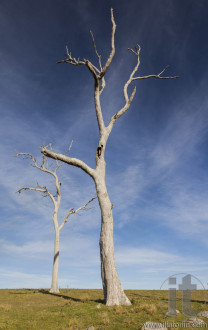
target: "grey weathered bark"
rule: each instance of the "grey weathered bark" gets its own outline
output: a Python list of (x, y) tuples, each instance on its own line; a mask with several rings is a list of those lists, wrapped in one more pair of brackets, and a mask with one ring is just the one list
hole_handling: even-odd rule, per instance
[[(59, 293), (58, 282), (58, 277), (59, 259), (59, 246), (60, 232), (59, 227), (54, 224), (55, 232), (54, 250), (53, 270), (52, 273), (52, 280), (50, 292), (53, 293)], [(54, 222), (55, 224), (55, 219)]]
[[(52, 281), (50, 291), (52, 293), (59, 293), (58, 283), (58, 279), (59, 259), (60, 232), (64, 226), (68, 219), (71, 214), (77, 213), (82, 210), (88, 210), (87, 205), (94, 200), (96, 196), (89, 201), (85, 204), (76, 210), (74, 208), (70, 209), (60, 226), (58, 220), (58, 213), (60, 205), (61, 199), (61, 193), (60, 188), (61, 184), (59, 180), (57, 175), (57, 171), (62, 164), (58, 164), (54, 172), (53, 172), (45, 167), (45, 158), (44, 154), (41, 166), (37, 166), (36, 160), (34, 156), (28, 153), (18, 153), (17, 156), (21, 156), (25, 159), (31, 159), (32, 163), (31, 165), (44, 172), (48, 173), (54, 177), (55, 181), (56, 193), (55, 197), (51, 194), (45, 186), (39, 186), (38, 184), (36, 188), (28, 187), (23, 187), (18, 190), (19, 194), (23, 190), (32, 190), (40, 192), (44, 197), (50, 196), (54, 206), (53, 214), (52, 218), (54, 227), (55, 234), (54, 247), (53, 268), (52, 275)], [(72, 146), (67, 150), (69, 151)]]
[(104, 156), (107, 140), (116, 121), (128, 110), (136, 92), (136, 87), (135, 85), (129, 98), (128, 87), (133, 81), (150, 78), (166, 79), (178, 77), (166, 77), (162, 76), (167, 67), (158, 74), (139, 77), (134, 76), (138, 69), (140, 62), (140, 47), (138, 44), (133, 51), (133, 49), (129, 49), (132, 53), (136, 55), (137, 62), (128, 79), (124, 86), (123, 92), (125, 102), (123, 107), (114, 114), (106, 127), (105, 125), (102, 113), (100, 101), (100, 96), (106, 85), (104, 77), (110, 65), (115, 54), (115, 48), (114, 39), (116, 26), (113, 14), (113, 9), (111, 9), (111, 20), (112, 24), (111, 41), (111, 50), (108, 58), (103, 68), (101, 61), (101, 57), (98, 53), (92, 32), (91, 31), (94, 49), (99, 61), (99, 69), (87, 59), (80, 60), (72, 57), (67, 48), (66, 59), (58, 62), (59, 63), (68, 63), (76, 66), (81, 65), (85, 65), (91, 73), (94, 79), (94, 99), (96, 115), (100, 134), (98, 146), (96, 153), (96, 168), (93, 169), (79, 159), (68, 157), (65, 155), (55, 153), (43, 147), (41, 152), (48, 157), (60, 160), (70, 165), (79, 167), (92, 177), (95, 183), (98, 198), (101, 211), (101, 223), (100, 246), (101, 268), (101, 274), (104, 292), (105, 301), (107, 305), (130, 305), (131, 303), (125, 294), (123, 290), (116, 270), (114, 253), (113, 232), (113, 219), (112, 210), (113, 206), (109, 198), (105, 182), (105, 169), (106, 165)]

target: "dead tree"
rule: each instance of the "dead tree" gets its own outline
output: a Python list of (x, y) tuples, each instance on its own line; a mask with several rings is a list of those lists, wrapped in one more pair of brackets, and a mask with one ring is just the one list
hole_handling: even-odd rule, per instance
[(164, 79), (177, 78), (176, 76), (162, 76), (168, 67), (167, 65), (160, 73), (143, 76), (137, 76), (136, 73), (140, 64), (140, 47), (138, 44), (134, 49), (128, 48), (136, 58), (136, 64), (123, 88), (124, 100), (124, 106), (115, 113), (111, 118), (107, 126), (104, 123), (100, 100), (100, 97), (105, 87), (105, 75), (110, 65), (115, 54), (115, 45), (114, 40), (116, 25), (114, 20), (113, 9), (111, 9), (111, 20), (112, 24), (111, 41), (111, 50), (108, 58), (103, 67), (101, 57), (97, 50), (92, 31), (91, 33), (94, 49), (100, 66), (98, 67), (84, 57), (82, 61), (73, 57), (66, 47), (66, 59), (60, 61), (57, 63), (67, 63), (76, 66), (86, 66), (92, 75), (94, 80), (94, 97), (95, 109), (99, 131), (99, 140), (96, 152), (96, 166), (95, 170), (79, 159), (69, 157), (63, 154), (58, 154), (49, 150), (45, 147), (42, 148), (42, 153), (47, 156), (61, 161), (73, 166), (79, 167), (89, 175), (91, 176), (95, 183), (98, 198), (101, 211), (101, 216), (102, 220), (101, 224), (100, 245), (101, 269), (101, 275), (106, 305), (130, 305), (131, 303), (125, 294), (123, 290), (116, 270), (114, 254), (113, 229), (113, 219), (112, 210), (113, 206), (111, 202), (107, 191), (105, 179), (105, 170), (106, 166), (105, 159), (105, 149), (108, 138), (116, 121), (128, 110), (137, 90), (135, 85), (130, 97), (128, 93), (128, 87), (134, 82), (138, 80), (152, 78)]
[(59, 293), (58, 282), (58, 278), (59, 256), (59, 250), (60, 232), (66, 223), (70, 215), (75, 214), (79, 214), (78, 212), (82, 210), (89, 210), (88, 204), (93, 201), (96, 197), (94, 197), (85, 204), (77, 209), (71, 208), (65, 217), (62, 223), (59, 226), (58, 217), (58, 213), (60, 205), (61, 199), (61, 193), (60, 189), (61, 183), (58, 178), (57, 171), (62, 164), (57, 164), (56, 168), (55, 168), (54, 172), (45, 167), (46, 158), (43, 154), (43, 157), (41, 166), (38, 166), (35, 158), (32, 154), (26, 153), (17, 153), (16, 157), (17, 156), (21, 156), (25, 159), (29, 159), (32, 161), (31, 164), (34, 167), (46, 173), (50, 174), (55, 180), (56, 195), (55, 196), (50, 192), (48, 190), (46, 186), (40, 186), (38, 183), (36, 188), (30, 187), (23, 187), (18, 190), (18, 193), (20, 193), (24, 190), (29, 190), (36, 191), (40, 192), (43, 197), (49, 196), (53, 203), (54, 208), (52, 217), (54, 228), (55, 233), (54, 250), (53, 264), (52, 281), (50, 292), (53, 293)]

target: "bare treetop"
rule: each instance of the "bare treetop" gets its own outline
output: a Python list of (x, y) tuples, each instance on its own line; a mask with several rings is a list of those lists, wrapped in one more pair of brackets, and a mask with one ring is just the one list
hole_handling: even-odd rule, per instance
[[(99, 128), (101, 134), (103, 132), (105, 127), (101, 110), (100, 101), (99, 97), (105, 88), (106, 84), (104, 77), (112, 61), (115, 54), (115, 36), (116, 26), (113, 13), (113, 9), (111, 7), (111, 20), (112, 24), (111, 41), (111, 50), (108, 58), (103, 68), (102, 66), (101, 59), (101, 55), (98, 53), (94, 37), (92, 31), (90, 31), (96, 56), (98, 57), (99, 64), (99, 68), (95, 66), (92, 62), (87, 59), (80, 60), (73, 57), (66, 46), (66, 54), (67, 58), (63, 60), (56, 62), (59, 63), (66, 63), (74, 65), (85, 65), (89, 69), (93, 76), (95, 80), (96, 85), (95, 92), (95, 102), (96, 112)], [(140, 64), (140, 54), (141, 48), (139, 44), (137, 44), (134, 49), (128, 48), (137, 58), (137, 62), (130, 75), (128, 80), (125, 84), (123, 90), (125, 105), (118, 111), (112, 117), (107, 127), (108, 136), (111, 131), (113, 126), (117, 119), (121, 117), (128, 109), (135, 95), (136, 91), (136, 85), (133, 89), (130, 98), (127, 91), (130, 84), (134, 81), (138, 80), (151, 78), (166, 79), (175, 79), (180, 76), (162, 76), (169, 66), (166, 66), (161, 72), (157, 74), (153, 74), (142, 76), (135, 76)], [(102, 79), (102, 85), (103, 86), (99, 87), (99, 83)]]

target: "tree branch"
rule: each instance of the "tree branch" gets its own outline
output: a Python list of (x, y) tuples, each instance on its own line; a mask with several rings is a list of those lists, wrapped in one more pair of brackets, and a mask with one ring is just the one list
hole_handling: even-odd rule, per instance
[[(93, 33), (94, 32), (90, 31), (92, 38), (94, 49), (96, 54), (98, 58), (100, 68), (101, 72), (103, 68), (102, 67), (101, 59), (101, 55), (99, 55), (97, 49)], [(103, 91), (106, 85), (104, 77), (104, 75), (101, 80), (102, 84), (100, 91), (99, 89), (99, 91), (100, 96)], [(97, 72), (100, 73), (100, 71)]]
[[(48, 191), (46, 187), (42, 187), (38, 185), (39, 188), (43, 188), (44, 189), (43, 193), (47, 194), (52, 200), (55, 206), (56, 202), (59, 206), (60, 202), (60, 198), (61, 196), (60, 189), (60, 183), (58, 179), (58, 177), (56, 173), (60, 166), (64, 165), (62, 164), (58, 164), (57, 162), (57, 167), (56, 167), (54, 172), (46, 168), (45, 167), (46, 159), (44, 153), (43, 156), (42, 162), (41, 166), (38, 166), (35, 158), (32, 154), (28, 153), (17, 153), (15, 157), (22, 156), (23, 159), (31, 159), (32, 161), (31, 166), (35, 167), (36, 168), (53, 176), (55, 180), (56, 191), (57, 201), (54, 198), (52, 194)], [(35, 190), (39, 191), (35, 188), (31, 189), (29, 190)], [(21, 192), (20, 190), (19, 192)]]
[[(98, 57), (101, 69), (100, 73), (96, 80), (95, 81), (95, 86), (94, 95), (96, 114), (99, 128), (100, 136), (100, 138), (103, 134), (105, 130), (105, 126), (102, 113), (100, 101), (100, 96), (104, 89), (106, 84), (105, 83), (104, 76), (111, 63), (113, 58), (115, 54), (115, 41), (114, 41), (116, 26), (113, 14), (113, 10), (111, 7), (111, 20), (112, 24), (111, 41), (111, 51), (109, 56), (104, 67), (105, 68), (102, 68), (101, 63), (101, 58), (97, 51), (94, 39), (93, 34), (91, 33), (93, 40), (94, 47), (96, 54)], [(100, 81), (101, 80), (102, 80), (102, 83), (101, 90), (99, 85)]]
[[(104, 76), (107, 70), (110, 65), (115, 54), (115, 41), (114, 41), (116, 26), (113, 14), (113, 10), (111, 7), (111, 20), (112, 24), (111, 41), (111, 51), (109, 56), (103, 69), (101, 62), (101, 55), (99, 55), (97, 50), (95, 40), (92, 31), (90, 31), (92, 38), (94, 49), (99, 62), (100, 70), (88, 60), (84, 58), (83, 59), (82, 61), (73, 57), (66, 46), (66, 54), (67, 58), (56, 63), (67, 63), (78, 66), (79, 65), (86, 65), (92, 74), (95, 80), (95, 85), (94, 96), (96, 113), (100, 134), (101, 136), (103, 132), (105, 128), (105, 127), (102, 114), (100, 102), (100, 96), (104, 89), (106, 85), (105, 81)], [(102, 84), (100, 89), (100, 80)]]
[(90, 200), (82, 206), (80, 207), (76, 210), (73, 209), (75, 208), (70, 209), (68, 213), (64, 219), (62, 223), (59, 227), (59, 230), (61, 230), (67, 221), (70, 215), (73, 214), (78, 214), (78, 212), (82, 210), (86, 211), (92, 208), (87, 208), (87, 205), (93, 201), (93, 200), (97, 198), (97, 195), (95, 196)]
[(66, 152), (63, 154), (65, 155), (70, 151), (73, 143), (73, 140), (72, 140), (70, 145)]
[(29, 187), (23, 187), (21, 188), (16, 192), (20, 193), (23, 191), (21, 190), (26, 190), (37, 191), (43, 194), (46, 194), (41, 196), (46, 197), (48, 195), (51, 199), (55, 207), (56, 203), (56, 202), (52, 194), (48, 191), (46, 187), (42, 187), (38, 185), (38, 187), (37, 188)]
[(132, 71), (128, 80), (125, 84), (123, 90), (124, 97), (125, 101), (125, 105), (113, 116), (112, 116), (107, 128), (108, 135), (109, 135), (111, 131), (113, 126), (118, 118), (119, 118), (128, 110), (136, 92), (136, 87), (135, 85), (133, 91), (130, 97), (128, 95), (128, 88), (130, 84), (134, 81), (138, 80), (151, 78), (168, 79), (175, 79), (180, 77), (178, 76), (167, 76), (165, 77), (161, 76), (166, 70), (168, 67), (167, 65), (159, 74), (147, 75), (148, 76), (134, 77), (134, 76), (137, 71), (140, 64), (140, 52), (141, 48), (140, 45), (136, 45), (134, 50), (130, 48), (127, 49), (137, 56), (137, 63), (133, 70)]
[[(84, 58), (83, 59), (82, 61), (74, 57), (73, 58), (66, 45), (66, 54), (67, 58), (63, 60), (57, 61), (57, 63), (66, 63), (71, 64), (76, 66), (80, 65), (84, 65), (88, 67), (88, 68), (92, 74), (95, 80), (101, 80), (105, 74), (107, 70), (110, 65), (115, 54), (115, 43), (114, 41), (116, 26), (113, 14), (113, 10), (111, 7), (111, 20), (112, 24), (111, 41), (111, 51), (109, 56), (104, 67), (105, 68), (102, 68), (101, 61), (101, 56), (98, 54), (94, 38), (92, 31), (90, 31), (91, 34), (96, 55), (98, 56), (99, 62), (100, 70), (88, 60)], [(101, 94), (105, 86), (105, 82), (103, 79), (102, 83), (102, 87), (100, 92)]]
[(159, 74), (155, 74), (144, 76), (138, 77), (134, 77), (132, 80), (132, 81), (151, 78), (168, 79), (176, 79), (180, 77), (178, 76), (161, 76), (167, 69), (169, 66), (168, 64)]
[(101, 70), (102, 70), (101, 57), (101, 55), (99, 55), (97, 50), (95, 41), (94, 36), (92, 31), (90, 29), (90, 31), (92, 38), (94, 49), (96, 54), (98, 58), (100, 69)]
[[(38, 166), (35, 158), (32, 154), (28, 153), (18, 153), (17, 152), (16, 157), (21, 156), (22, 156), (23, 159), (31, 159), (32, 161), (31, 166), (35, 167), (40, 170), (47, 173), (51, 174), (56, 180), (57, 176), (56, 173), (55, 173), (50, 170), (46, 168), (45, 167), (45, 161), (46, 163), (45, 155), (43, 155), (43, 158), (41, 166)], [(57, 169), (56, 167), (56, 170), (60, 167), (59, 164)]]
[(96, 71), (99, 72), (100, 72), (90, 61), (84, 58), (83, 57), (83, 61), (78, 60), (80, 59), (73, 58), (71, 55), (71, 51), (70, 54), (66, 45), (66, 54), (67, 58), (63, 60), (58, 61), (55, 63), (66, 63), (71, 64), (76, 66), (81, 65), (85, 65), (89, 69), (92, 74), (95, 80), (96, 78), (97, 80), (97, 76)]
[(85, 65), (85, 62), (84, 61), (80, 61), (78, 57), (78, 59), (74, 58), (71, 55), (71, 51), (69, 54), (68, 48), (66, 45), (66, 54), (67, 58), (63, 60), (58, 61), (55, 63), (68, 63), (74, 65)]
[(110, 65), (115, 54), (115, 43), (114, 38), (115, 40), (115, 34), (116, 26), (113, 13), (113, 8), (111, 8), (111, 20), (112, 24), (111, 41), (111, 51), (108, 59), (107, 60), (107, 61), (104, 67), (101, 71), (100, 76), (99, 74), (99, 79), (103, 79), (102, 78), (105, 74)]
[(50, 150), (46, 149), (46, 148), (44, 145), (41, 150), (41, 153), (50, 158), (56, 159), (68, 164), (75, 166), (80, 168), (88, 174), (93, 178), (94, 176), (94, 169), (93, 169), (87, 165), (87, 164), (80, 160), (76, 158), (72, 158), (67, 156), (63, 154), (58, 154)]

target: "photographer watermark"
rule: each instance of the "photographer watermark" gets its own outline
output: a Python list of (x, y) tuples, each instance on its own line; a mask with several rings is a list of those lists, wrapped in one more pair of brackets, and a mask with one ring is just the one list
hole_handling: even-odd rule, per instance
[[(181, 291), (182, 308), (182, 312), (185, 316), (190, 317), (196, 317), (197, 313), (197, 311), (192, 308), (191, 303), (191, 293), (197, 290), (203, 290), (204, 292), (204, 298), (203, 302), (206, 303), (205, 294), (206, 291), (205, 288), (200, 280), (194, 276), (190, 274), (186, 274), (180, 273), (182, 274), (176, 274), (169, 277), (163, 282), (160, 288), (160, 290), (168, 290), (168, 311), (165, 315), (172, 316), (176, 316), (177, 312), (177, 299), (176, 297), (177, 291)], [(159, 298), (161, 301), (161, 298), (159, 294)]]
[(204, 324), (196, 324), (192, 323), (192, 324), (185, 322), (166, 322), (160, 323), (146, 322), (143, 326), (144, 330), (146, 327), (148, 330), (151, 329), (155, 329), (157, 330), (161, 328), (161, 330), (169, 328), (207, 328), (207, 324), (203, 323)]

